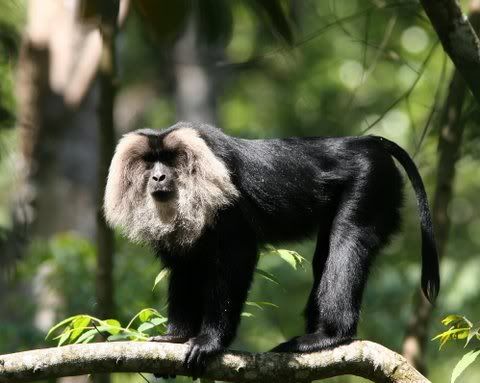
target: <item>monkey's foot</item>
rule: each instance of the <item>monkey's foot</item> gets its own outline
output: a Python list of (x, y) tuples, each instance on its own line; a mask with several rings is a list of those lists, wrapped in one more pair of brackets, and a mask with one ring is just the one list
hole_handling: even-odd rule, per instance
[(190, 371), (194, 380), (204, 372), (208, 359), (222, 351), (223, 347), (219, 339), (208, 335), (200, 335), (188, 341), (189, 348), (184, 359), (184, 366)]
[(177, 343), (184, 343), (188, 341), (189, 337), (183, 335), (165, 334), (163, 335), (154, 336), (149, 338), (148, 337), (148, 341), (158, 342)]
[(295, 337), (274, 347), (270, 352), (290, 352), (305, 353), (319, 351), (334, 348), (342, 344), (346, 344), (352, 341), (352, 339), (348, 337), (329, 337), (324, 334), (316, 333), (311, 333)]

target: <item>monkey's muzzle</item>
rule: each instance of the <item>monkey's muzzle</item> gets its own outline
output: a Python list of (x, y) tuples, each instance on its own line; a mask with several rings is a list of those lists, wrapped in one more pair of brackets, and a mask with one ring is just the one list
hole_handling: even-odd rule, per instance
[(175, 191), (173, 190), (158, 189), (156, 190), (150, 192), (150, 193), (152, 197), (155, 201), (160, 202), (167, 202), (175, 197)]

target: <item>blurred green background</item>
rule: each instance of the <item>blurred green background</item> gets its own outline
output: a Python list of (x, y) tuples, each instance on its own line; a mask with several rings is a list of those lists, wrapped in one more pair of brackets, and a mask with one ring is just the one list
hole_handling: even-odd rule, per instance
[[(142, 127), (163, 129), (180, 119), (209, 121), (234, 136), (259, 137), (378, 134), (399, 143), (413, 156), (425, 182), (431, 202), (439, 179), (437, 146), (442, 129), (442, 117), (453, 69), (425, 15), (416, 1), (348, 0), (280, 0), (277, 10), (255, 6), (255, 1), (204, 1), (185, 17), (188, 1), (156, 3), (157, 11), (144, 14), (131, 4), (114, 38), (116, 66), (110, 74), (115, 93), (113, 116), (116, 138), (128, 131)], [(43, 340), (49, 327), (67, 316), (98, 311), (95, 285), (98, 226), (96, 218), (103, 189), (96, 172), (101, 164), (101, 128), (102, 79), (97, 73), (100, 53), (93, 17), (86, 25), (77, 23), (73, 12), (79, 1), (30, 1), (0, 0), (0, 272), (0, 354), (53, 345)], [(468, 92), (460, 107), (463, 136), (447, 216), (450, 222), (448, 242), (441, 264), (442, 284), (439, 299), (430, 319), (428, 340), (443, 330), (439, 320), (453, 312), (480, 321), (479, 288), (480, 262), (480, 138), (478, 106)], [(364, 301), (358, 337), (376, 341), (400, 353), (412, 312), (412, 299), (419, 286), (420, 249), (418, 216), (411, 187), (406, 187), (403, 228), (373, 266)], [(245, 307), (253, 316), (244, 317), (233, 348), (262, 352), (303, 330), (302, 311), (311, 285), (311, 266), (295, 271), (278, 257), (261, 257), (259, 267), (277, 276), (280, 286), (257, 277), (248, 300), (272, 302), (280, 307)], [(153, 282), (161, 267), (148, 248), (132, 245), (117, 233), (114, 254), (114, 316), (124, 323), (144, 306), (166, 310), (166, 281), (152, 292)], [(439, 352), (437, 343), (429, 340), (426, 352), (427, 372), (432, 382), (448, 382), (453, 367), (463, 353), (463, 344), (450, 344)], [(281, 245), (311, 260), (313, 241)], [(458, 381), (475, 382), (480, 380), (480, 365), (477, 361)], [(113, 382), (144, 382), (140, 375), (113, 375)], [(360, 382), (358, 377), (337, 377), (328, 382)]]

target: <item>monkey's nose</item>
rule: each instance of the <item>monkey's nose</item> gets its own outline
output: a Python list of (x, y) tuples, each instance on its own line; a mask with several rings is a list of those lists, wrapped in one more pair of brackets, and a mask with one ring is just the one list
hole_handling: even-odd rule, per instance
[(166, 175), (164, 174), (160, 175), (154, 175), (153, 174), (152, 179), (157, 182), (161, 182), (165, 180), (166, 179)]

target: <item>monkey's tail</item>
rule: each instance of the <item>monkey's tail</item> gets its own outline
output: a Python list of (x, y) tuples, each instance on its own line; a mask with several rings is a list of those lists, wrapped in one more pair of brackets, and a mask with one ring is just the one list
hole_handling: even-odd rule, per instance
[(416, 195), (418, 208), (420, 217), (422, 244), (422, 268), (421, 283), (423, 292), (426, 298), (433, 304), (438, 294), (440, 287), (439, 264), (430, 210), (426, 193), (421, 177), (415, 164), (407, 152), (395, 143), (382, 137), (375, 137), (380, 141), (386, 149), (404, 168), (411, 182)]

